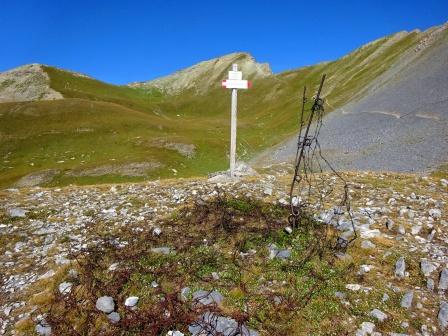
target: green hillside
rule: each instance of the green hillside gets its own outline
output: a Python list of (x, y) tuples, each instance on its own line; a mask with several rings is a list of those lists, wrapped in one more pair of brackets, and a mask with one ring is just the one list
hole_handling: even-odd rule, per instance
[[(51, 88), (61, 93), (65, 100), (6, 103), (0, 105), (0, 187), (11, 186), (23, 176), (34, 172), (53, 170), (54, 178), (46, 185), (56, 185), (127, 181), (135, 181), (147, 179), (201, 175), (227, 168), (228, 159), (230, 92), (220, 88), (220, 83), (210, 83), (211, 89), (205, 94), (197, 94), (191, 89), (172, 96), (152, 87), (138, 88), (113, 85), (51, 67), (44, 67), (45, 72), (49, 75)], [(256, 153), (279, 142), (296, 131), (300, 97), (304, 85), (308, 86), (311, 94), (315, 89), (323, 73), (327, 73), (327, 82), (323, 91), (328, 103), (327, 113), (362, 94), (364, 88), (394, 63), (402, 53), (412, 47), (421, 37), (419, 33), (409, 33), (399, 37), (383, 38), (365, 46), (338, 60), (298, 69), (254, 80), (254, 87), (246, 92), (239, 90), (238, 153), (240, 159), (247, 160)], [(134, 163), (151, 163), (154, 167), (133, 176), (117, 173), (117, 167)], [(194, 145), (194, 157), (186, 155), (175, 147)], [(88, 174), (96, 167), (106, 167), (107, 174)]]

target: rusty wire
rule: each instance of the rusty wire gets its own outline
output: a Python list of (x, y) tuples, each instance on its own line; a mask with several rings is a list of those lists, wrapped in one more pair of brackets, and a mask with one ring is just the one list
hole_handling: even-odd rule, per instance
[[(246, 199), (241, 200), (251, 206), (248, 211), (240, 211), (231, 205), (234, 200), (220, 190), (215, 198), (205, 202), (199, 201), (180, 210), (179, 217), (160, 223), (162, 227), (171, 227), (172, 231), (167, 230), (159, 237), (155, 237), (150, 230), (135, 235), (130, 228), (121, 232), (119, 237), (128, 239), (130, 245), (117, 249), (115, 238), (108, 236), (95, 246), (72, 255), (80, 275), (73, 283), (74, 289), (68, 295), (62, 295), (55, 289), (54, 293), (55, 299), (45, 310), (35, 311), (46, 315), (46, 320), (51, 326), (55, 334), (79, 336), (98, 334), (98, 320), (107, 320), (105, 316), (95, 308), (95, 300), (102, 295), (109, 295), (116, 299), (117, 304), (123, 302), (127, 295), (126, 288), (133, 274), (152, 274), (156, 280), (168, 277), (176, 279), (171, 290), (161, 286), (153, 290), (153, 296), (162, 298), (135, 311), (123, 309), (122, 304), (118, 304), (122, 317), (120, 321), (100, 331), (100, 335), (120, 335), (128, 333), (139, 335), (161, 335), (174, 328), (183, 329), (189, 325), (200, 327), (205, 334), (217, 336), (217, 317), (221, 316), (233, 318), (237, 323), (235, 335), (245, 335), (249, 319), (255, 320), (261, 325), (266, 322), (259, 319), (257, 312), (266, 301), (276, 306), (271, 315), (273, 322), (279, 315), (293, 314), (299, 311), (327, 284), (327, 279), (309, 269), (303, 274), (318, 281), (308, 290), (297, 292), (282, 298), (281, 303), (276, 303), (276, 296), (281, 294), (275, 291), (265, 291), (250, 287), (243, 274), (256, 276), (252, 269), (252, 259), (240, 256), (247, 241), (256, 237), (266, 245), (273, 239), (282, 234), (283, 220), (289, 210), (285, 207), (276, 206), (279, 213), (274, 214), (267, 210), (265, 204)], [(219, 281), (219, 288), (230, 290), (236, 286), (253, 305), (242, 311), (223, 311), (221, 307), (215, 304), (201, 305), (194, 302), (184, 302), (179, 295), (182, 288), (192, 283), (208, 284), (208, 288), (217, 288), (212, 280), (198, 273), (201, 263), (210, 263), (215, 256), (215, 252), (202, 254), (183, 259), (181, 265), (176, 258), (154, 267), (149, 267), (139, 261), (146, 255), (151, 255), (151, 248), (165, 244), (171, 245), (179, 255), (189, 256), (191, 250), (206, 244), (211, 247), (224, 239), (232, 246), (233, 253), (229, 255), (221, 253), (220, 262), (238, 271), (229, 284), (225, 278)], [(303, 225), (311, 233), (312, 238), (301, 259), (282, 264), (282, 268), (292, 274), (298, 269), (304, 269), (304, 265), (313, 257), (320, 256), (325, 249), (326, 230), (311, 218), (303, 219)], [(111, 273), (106, 270), (113, 261), (125, 266)], [(266, 331), (271, 334), (277, 326), (266, 326)], [(183, 273), (183, 269), (188, 269), (188, 274)], [(278, 331), (277, 335), (287, 334)], [(331, 264), (331, 252), (329, 260)]]
[[(348, 192), (348, 183), (344, 178), (330, 163), (324, 156), (318, 138), (323, 122), (324, 106), (325, 100), (321, 98), (323, 86), (326, 78), (325, 73), (322, 78), (316, 94), (312, 99), (311, 107), (307, 108), (308, 105), (307, 90), (305, 85), (302, 97), (298, 136), (293, 179), (290, 188), (290, 214), (288, 218), (290, 225), (294, 228), (300, 227), (302, 220), (308, 211), (317, 215), (315, 211), (333, 211), (332, 217), (337, 217), (335, 225), (338, 225), (340, 220), (346, 215), (353, 231), (351, 238), (339, 236), (333, 246), (334, 249), (344, 251), (357, 237), (350, 205), (350, 200)], [(338, 204), (332, 204), (330, 196), (334, 196), (335, 189), (334, 184), (331, 180), (333, 178), (337, 179), (342, 185), (342, 191), (341, 198)], [(325, 171), (330, 171), (329, 175), (322, 174)], [(307, 115), (309, 120), (305, 121)]]

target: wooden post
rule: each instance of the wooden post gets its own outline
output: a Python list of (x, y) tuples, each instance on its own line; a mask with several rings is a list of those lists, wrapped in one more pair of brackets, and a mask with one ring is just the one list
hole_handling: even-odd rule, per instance
[[(233, 87), (232, 91), (231, 102), (231, 132), (230, 155), (230, 174), (232, 178), (235, 177), (236, 155), (236, 143), (237, 121), (237, 89)], [(238, 71), (238, 64), (233, 64), (232, 71)]]
[(237, 89), (247, 89), (251, 87), (251, 82), (247, 80), (242, 80), (242, 72), (238, 70), (238, 65), (233, 63), (232, 67), (232, 71), (229, 71), (229, 75), (228, 79), (222, 81), (222, 86), (228, 89), (232, 89), (231, 100), (231, 130), (230, 153), (230, 175), (232, 178), (235, 177), (236, 162), (236, 147), (237, 119)]

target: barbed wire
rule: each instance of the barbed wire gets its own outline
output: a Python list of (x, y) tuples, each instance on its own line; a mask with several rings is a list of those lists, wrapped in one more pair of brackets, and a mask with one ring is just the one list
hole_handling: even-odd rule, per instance
[[(337, 236), (333, 249), (345, 251), (349, 244), (354, 241), (357, 237), (351, 210), (347, 182), (343, 177), (330, 163), (324, 156), (318, 139), (323, 123), (324, 105), (325, 101), (321, 96), (326, 76), (324, 73), (316, 94), (312, 99), (311, 107), (309, 108), (306, 85), (303, 91), (299, 127), (294, 173), (290, 189), (290, 207), (291, 211), (288, 220), (293, 229), (301, 226), (301, 221), (308, 209), (313, 208), (314, 211), (320, 211), (323, 218), (318, 218), (325, 224), (340, 225), (342, 218), (347, 217), (353, 231), (353, 237)], [(335, 179), (342, 183), (342, 194), (339, 203), (335, 204), (331, 201), (331, 197), (335, 191)], [(330, 171), (329, 178), (322, 173), (326, 170)], [(305, 121), (307, 114), (309, 118)]]

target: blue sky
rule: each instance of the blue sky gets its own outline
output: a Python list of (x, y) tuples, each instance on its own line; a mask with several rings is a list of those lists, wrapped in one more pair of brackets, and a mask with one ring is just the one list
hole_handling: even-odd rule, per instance
[(159, 77), (201, 61), (236, 51), (249, 51), (258, 61), (270, 63), (274, 73), (322, 61), (336, 59), (365, 43), (380, 37), (402, 30), (423, 29), (446, 22), (448, 18), (448, 1), (427, 0), (423, 1), (349, 1), (243, 1), (195, 1), (149, 0), (145, 1), (23, 0), (0, 0), (0, 72), (27, 63), (43, 63), (81, 72), (108, 82), (120, 84)]

